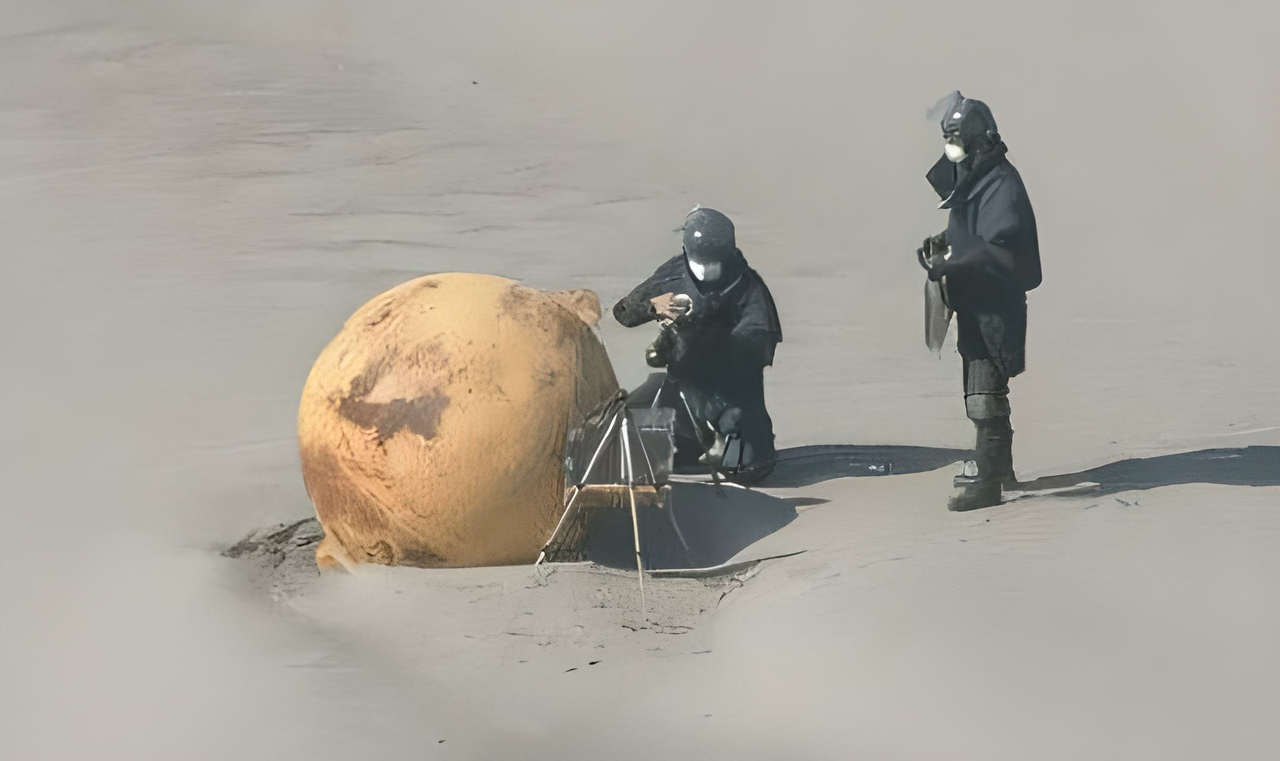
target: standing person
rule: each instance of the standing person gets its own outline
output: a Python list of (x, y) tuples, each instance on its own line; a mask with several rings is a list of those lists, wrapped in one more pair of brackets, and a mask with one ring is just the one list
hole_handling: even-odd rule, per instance
[[(736, 244), (734, 225), (722, 212), (698, 207), (688, 214), (682, 227), (683, 250), (616, 304), (612, 312), (620, 324), (632, 328), (656, 319), (664, 324), (658, 338), (645, 355), (649, 365), (668, 370), (655, 404), (676, 410), (676, 459), (682, 466), (702, 461), (740, 482), (757, 482), (772, 472), (776, 459), (772, 423), (764, 401), (763, 372), (773, 361), (776, 346), (783, 338), (773, 298), (760, 275), (750, 267)], [(741, 446), (735, 463), (724, 463), (726, 445), (735, 438)]]
[[(976, 426), (975, 458), (954, 481), (960, 490), (949, 502), (949, 510), (963, 511), (999, 504), (1003, 487), (1014, 482), (1008, 381), (1024, 371), (1027, 321), (1026, 292), (1038, 287), (1042, 278), (1035, 218), (1023, 180), (1006, 156), (1006, 150), (990, 108), (981, 101), (964, 98), (957, 90), (939, 104), (945, 107), (941, 121), (944, 154), (925, 176), (950, 212), (946, 231), (929, 239), (917, 253), (931, 280), (943, 282), (948, 305), (955, 313), (958, 326), (958, 348), (963, 360), (963, 382), (966, 413)], [(929, 252), (949, 248), (947, 257), (930, 266)]]

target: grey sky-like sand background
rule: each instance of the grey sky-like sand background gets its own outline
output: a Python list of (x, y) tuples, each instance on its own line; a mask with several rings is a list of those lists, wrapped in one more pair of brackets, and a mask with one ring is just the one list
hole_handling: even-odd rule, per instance
[[(1274, 204), (1280, 96), (1274, 3), (752, 3), (70, 2), (0, 4), (0, 353), (4, 362), (1, 746), (9, 758), (690, 758), (1273, 758), (1280, 749), (1280, 514), (1280, 488), (1192, 484), (1112, 496), (1017, 504), (969, 517), (944, 512), (950, 472), (835, 481), (787, 494), (828, 500), (767, 541), (807, 554), (771, 564), (687, 635), (629, 631), (626, 606), (594, 607), (576, 594), (626, 594), (627, 585), (573, 580), (531, 587), (527, 568), (428, 573), (401, 569), (319, 581), (275, 604), (219, 550), (257, 527), (308, 515), (292, 437), (298, 394), (310, 363), (351, 311), (382, 290), (426, 271), (471, 270), (514, 276), (541, 287), (591, 287), (610, 303), (677, 249), (671, 230), (695, 202), (733, 216), (744, 252), (775, 291), (787, 336), (766, 386), (781, 446), (834, 443), (968, 446), (971, 433), (957, 395), (959, 359), (930, 357), (922, 342), (918, 241), (946, 223), (922, 177), (941, 147), (924, 109), (954, 87), (990, 103), (1038, 212), (1046, 284), (1031, 295), (1029, 372), (1014, 383), (1016, 455), (1023, 478), (1069, 472), (1130, 458), (1216, 447), (1280, 444), (1280, 323)], [(639, 382), (647, 333), (603, 326), (621, 380)], [(670, 616), (687, 618), (673, 586)]]

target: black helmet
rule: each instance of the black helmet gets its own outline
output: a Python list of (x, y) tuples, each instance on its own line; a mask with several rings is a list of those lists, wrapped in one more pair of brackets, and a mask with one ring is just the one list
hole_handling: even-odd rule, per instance
[(735, 269), (738, 256), (736, 245), (734, 225), (727, 216), (713, 209), (698, 207), (688, 214), (682, 228), (684, 252), (696, 279), (712, 282), (730, 274)]
[(978, 100), (965, 98), (957, 90), (938, 104), (946, 106), (941, 118), (941, 126), (944, 137), (958, 137), (969, 153), (974, 154), (989, 150), (1001, 141), (993, 114), (987, 104)]

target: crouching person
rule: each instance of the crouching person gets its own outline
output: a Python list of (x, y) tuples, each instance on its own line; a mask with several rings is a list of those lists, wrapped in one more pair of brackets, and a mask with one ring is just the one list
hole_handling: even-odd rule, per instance
[(663, 324), (659, 336), (646, 352), (646, 360), (652, 367), (665, 367), (667, 372), (654, 406), (673, 408), (676, 413), (676, 462), (686, 466), (701, 462), (723, 472), (734, 481), (756, 483), (772, 472), (776, 459), (772, 424), (764, 399), (763, 370), (772, 364), (776, 346), (783, 338), (772, 296), (760, 275), (750, 267), (736, 245), (734, 226), (727, 216), (711, 209), (697, 208), (687, 216), (682, 229), (683, 252), (663, 264), (614, 307), (613, 314), (620, 324), (631, 328), (656, 320)]

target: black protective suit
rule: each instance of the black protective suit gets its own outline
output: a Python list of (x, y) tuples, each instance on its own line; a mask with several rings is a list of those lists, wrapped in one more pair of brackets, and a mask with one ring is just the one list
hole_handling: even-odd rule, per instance
[[(942, 120), (943, 136), (963, 146), (968, 156), (956, 163), (944, 155), (925, 176), (950, 211), (947, 230), (940, 238), (952, 249), (949, 259), (929, 271), (932, 279), (946, 278), (948, 305), (955, 311), (958, 329), (958, 348), (964, 362), (963, 371), (966, 411), (977, 427), (976, 459), (971, 477), (990, 483), (1013, 483), (1011, 411), (1008, 400), (1008, 380), (1025, 370), (1027, 320), (1026, 293), (1041, 284), (1042, 275), (1035, 218), (1023, 180), (1008, 159), (990, 109), (983, 102), (963, 98), (957, 91)], [(970, 506), (981, 506), (985, 499), (970, 500)], [(953, 504), (953, 509), (970, 509)]]
[(775, 303), (762, 278), (748, 266), (739, 249), (731, 248), (723, 258), (724, 268), (716, 282), (703, 282), (694, 278), (685, 252), (670, 259), (614, 306), (613, 315), (623, 326), (634, 327), (656, 319), (650, 299), (669, 293), (689, 295), (693, 306), (688, 316), (664, 327), (666, 379), (658, 393), (656, 405), (676, 409), (677, 457), (687, 464), (703, 454), (715, 440), (715, 434), (739, 436), (741, 444), (740, 467), (767, 467), (775, 460), (774, 435), (764, 399), (763, 370), (773, 362), (775, 347), (783, 338)]
[[(1026, 293), (1041, 283), (1041, 268), (1035, 219), (1029, 198), (1019, 173), (1005, 157), (1005, 148), (1002, 142), (987, 152), (970, 157), (971, 166), (958, 166), (943, 156), (927, 176), (950, 212), (945, 239), (953, 251), (944, 266), (950, 307), (956, 312), (959, 330), (958, 347), (963, 358), (992, 360), (1008, 379), (1025, 370), (1026, 334)], [(964, 173), (958, 182), (953, 178)]]

